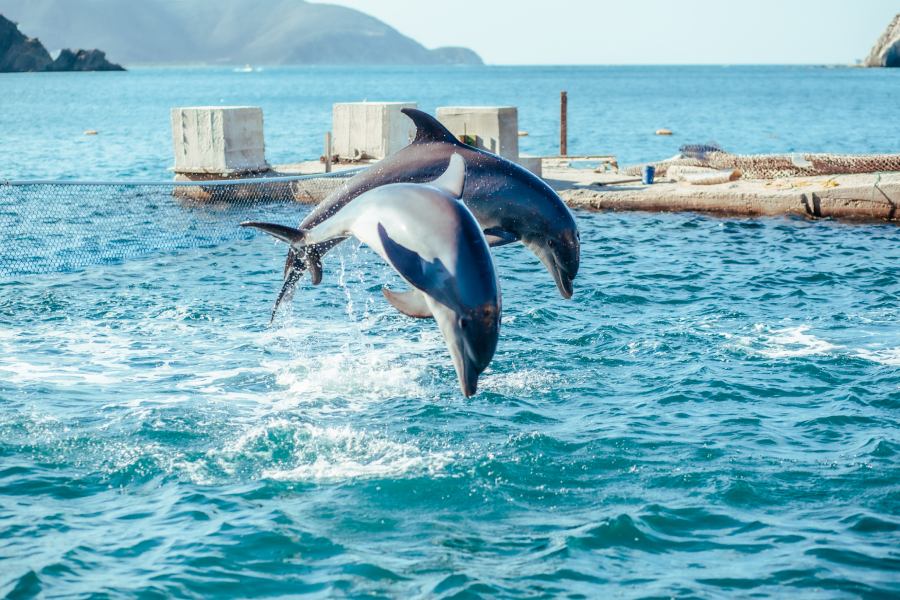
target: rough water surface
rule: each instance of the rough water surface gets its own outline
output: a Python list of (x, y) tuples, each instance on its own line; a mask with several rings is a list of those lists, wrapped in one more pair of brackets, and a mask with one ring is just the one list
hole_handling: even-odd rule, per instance
[[(900, 439), (900, 253), (896, 227), (780, 219), (733, 220), (689, 215), (579, 214), (584, 258), (573, 301), (563, 301), (535, 258), (519, 245), (495, 252), (505, 297), (499, 350), (475, 398), (463, 399), (435, 324), (399, 316), (380, 296), (381, 284), (402, 285), (371, 252), (348, 243), (327, 258), (325, 283), (299, 290), (291, 313), (266, 327), (285, 249), (265, 236), (239, 231), (203, 248), (145, 256), (82, 271), (0, 281), (0, 593), (16, 598), (40, 595), (248, 596), (309, 594), (379, 597), (500, 597), (702, 596), (890, 597), (900, 594)], [(283, 207), (259, 207), (260, 215), (283, 218)]]
[[(209, 211), (128, 187), (48, 189), (0, 186), (0, 261), (14, 249), (16, 274), (0, 280), (0, 596), (200, 597), (267, 596), (583, 598), (628, 597), (897, 597), (900, 593), (900, 246), (896, 226), (787, 219), (715, 219), (695, 215), (579, 214), (584, 256), (573, 300), (563, 301), (536, 258), (519, 245), (494, 252), (503, 287), (504, 317), (498, 353), (475, 398), (464, 400), (436, 326), (394, 313), (379, 293), (384, 282), (400, 288), (399, 279), (370, 252), (348, 243), (328, 257), (321, 287), (301, 286), (290, 313), (267, 327), (283, 264), (284, 246), (235, 226), (249, 217), (295, 224), (305, 208), (277, 204)], [(443, 105), (517, 104), (524, 152), (553, 154), (558, 144), (558, 92), (569, 90), (570, 152), (616, 152), (621, 163), (670, 157), (682, 143), (715, 141), (735, 152), (897, 152), (898, 70), (773, 67), (487, 67), (479, 68), (282, 68), (235, 74), (229, 69), (138, 69), (122, 74), (0, 74), (0, 178), (170, 178), (170, 106), (249, 103), (265, 109), (267, 156), (276, 164), (319, 155), (334, 101), (415, 100), (427, 111)], [(652, 135), (661, 126), (675, 130), (672, 138)]]

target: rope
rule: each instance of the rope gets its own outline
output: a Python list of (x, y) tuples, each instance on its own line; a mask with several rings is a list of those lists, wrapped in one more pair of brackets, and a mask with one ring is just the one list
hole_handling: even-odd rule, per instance
[[(763, 155), (737, 155), (719, 151), (707, 152), (703, 157), (683, 156), (651, 164), (655, 167), (658, 176), (665, 176), (669, 167), (677, 165), (692, 166), (701, 166), (717, 169), (738, 169), (745, 179), (776, 179), (786, 177), (803, 177), (825, 175), (900, 171), (900, 154), (850, 155), (823, 154)], [(631, 175), (639, 175), (643, 165), (626, 168), (625, 173)]]

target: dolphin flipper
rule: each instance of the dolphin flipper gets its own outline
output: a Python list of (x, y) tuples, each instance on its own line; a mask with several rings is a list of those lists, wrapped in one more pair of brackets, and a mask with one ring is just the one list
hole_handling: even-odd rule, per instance
[(483, 232), (486, 239), (490, 247), (498, 247), (519, 241), (520, 238), (514, 233), (498, 227), (485, 229)]
[(403, 314), (415, 318), (433, 318), (433, 315), (425, 300), (424, 294), (418, 290), (412, 290), (404, 292), (395, 292), (383, 286), (382, 292), (385, 297), (393, 307)]
[(414, 287), (428, 294), (436, 300), (445, 304), (452, 301), (452, 294), (448, 288), (452, 275), (438, 258), (431, 262), (426, 261), (417, 253), (399, 244), (389, 237), (383, 225), (379, 222), (377, 229), (386, 257), (395, 270)]

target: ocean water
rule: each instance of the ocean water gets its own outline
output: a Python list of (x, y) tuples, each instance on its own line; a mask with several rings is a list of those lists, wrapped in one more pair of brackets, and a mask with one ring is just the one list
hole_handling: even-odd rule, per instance
[[(577, 213), (583, 248), (575, 297), (563, 301), (538, 261), (520, 245), (494, 251), (505, 303), (500, 345), (475, 397), (464, 400), (436, 327), (395, 313), (380, 296), (381, 285), (401, 286), (397, 276), (367, 249), (348, 242), (327, 258), (323, 285), (299, 289), (291, 310), (267, 326), (286, 249), (267, 238), (234, 227), (243, 218), (300, 219), (307, 207), (269, 204), (215, 211), (221, 234), (200, 244), (153, 245), (166, 231), (124, 227), (114, 241), (142, 252), (78, 269), (0, 279), (0, 593), (16, 599), (39, 596), (188, 597), (266, 596), (584, 598), (607, 597), (896, 597), (900, 592), (900, 250), (896, 226), (782, 218), (724, 219), (693, 214)], [(257, 103), (266, 107), (270, 159), (314, 156), (319, 136), (299, 132), (328, 126), (328, 103), (377, 88), (391, 98), (421, 87), (423, 107), (482, 101), (519, 103), (529, 151), (552, 152), (554, 94), (566, 86), (580, 133), (573, 152), (607, 148), (633, 160), (671, 155), (680, 142), (714, 140), (739, 151), (896, 151), (899, 78), (884, 72), (840, 68), (685, 68), (373, 70), (288, 70), (245, 74), (211, 70), (143, 70), (123, 76), (0, 75), (0, 177), (167, 177), (167, 108), (171, 103)], [(108, 212), (70, 198), (72, 237), (101, 230)], [(2, 204), (0, 249), (23, 230), (24, 202)], [(645, 129), (675, 128), (675, 140), (648, 136)], [(281, 83), (248, 89), (246, 77)], [(689, 90), (696, 104), (670, 101)], [(110, 192), (108, 206), (133, 200)]]
[[(593, 67), (327, 68), (323, 67), (265, 68), (253, 73), (238, 73), (226, 68), (147, 68), (119, 73), (0, 74), (0, 178), (49, 177), (164, 178), (173, 164), (169, 111), (171, 107), (219, 104), (260, 106), (264, 109), (267, 158), (276, 164), (318, 157), (323, 153), (323, 134), (331, 128), (331, 107), (334, 102), (367, 100), (416, 101), (424, 111), (450, 105), (516, 105), (519, 109), (519, 126), (530, 134), (519, 141), (522, 152), (543, 155), (559, 153), (559, 92), (566, 89), (569, 99), (569, 154), (616, 154), (621, 164), (668, 158), (684, 143), (717, 142), (731, 152), (896, 152), (900, 131), (899, 75), (896, 70), (816, 67)], [(674, 130), (672, 138), (653, 135), (662, 126)], [(83, 136), (87, 129), (98, 130), (99, 136)]]

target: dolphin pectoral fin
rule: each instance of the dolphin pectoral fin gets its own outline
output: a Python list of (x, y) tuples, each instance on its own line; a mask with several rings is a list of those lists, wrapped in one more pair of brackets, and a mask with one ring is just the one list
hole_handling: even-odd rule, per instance
[(411, 108), (404, 108), (400, 110), (416, 124), (416, 134), (413, 144), (424, 143), (443, 142), (458, 145), (462, 145), (450, 131), (436, 119), (432, 116), (420, 110)]
[(466, 167), (464, 159), (459, 154), (455, 153), (451, 156), (448, 167), (441, 176), (431, 182), (430, 185), (445, 190), (457, 199), (462, 197), (466, 176)]
[(267, 233), (278, 239), (287, 243), (296, 248), (303, 247), (306, 234), (304, 230), (294, 228), (278, 224), (257, 222), (242, 222), (240, 227), (250, 227), (258, 229)]
[(417, 253), (399, 244), (389, 237), (383, 225), (379, 223), (377, 227), (379, 236), (385, 253), (385, 257), (395, 270), (414, 287), (430, 296), (439, 302), (446, 303), (451, 302), (452, 295), (447, 290), (448, 284), (452, 277), (438, 257), (430, 262), (425, 260)]
[(520, 238), (514, 233), (498, 227), (484, 229), (483, 233), (490, 247), (498, 247), (519, 241)]
[(392, 306), (404, 315), (414, 318), (435, 318), (428, 306), (423, 293), (417, 290), (412, 290), (404, 292), (395, 292), (383, 286), (382, 292), (385, 297)]

